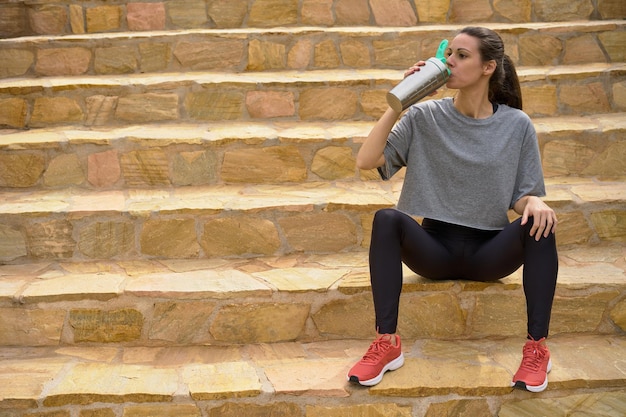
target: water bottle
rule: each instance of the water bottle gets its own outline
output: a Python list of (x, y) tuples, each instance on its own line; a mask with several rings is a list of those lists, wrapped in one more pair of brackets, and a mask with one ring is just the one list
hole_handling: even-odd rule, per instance
[(386, 97), (389, 105), (393, 110), (399, 113), (444, 85), (447, 81), (450, 75), (450, 71), (447, 67), (444, 54), (448, 44), (448, 40), (443, 40), (439, 46), (436, 56), (429, 58), (424, 66), (420, 66), (419, 70), (404, 78), (401, 82), (388, 92)]

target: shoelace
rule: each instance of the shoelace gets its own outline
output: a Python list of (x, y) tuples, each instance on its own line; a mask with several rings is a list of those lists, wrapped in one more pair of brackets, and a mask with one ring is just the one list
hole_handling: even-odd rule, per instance
[(544, 346), (540, 345), (540, 341), (532, 341), (525, 344), (523, 350), (523, 355), (522, 362), (519, 368), (522, 368), (533, 371), (538, 371), (541, 367), (543, 360), (546, 355), (546, 351)]
[(380, 338), (374, 341), (370, 346), (368, 350), (362, 358), (362, 362), (367, 363), (374, 363), (378, 362), (379, 358), (385, 355), (392, 347), (392, 345), (390, 341)]

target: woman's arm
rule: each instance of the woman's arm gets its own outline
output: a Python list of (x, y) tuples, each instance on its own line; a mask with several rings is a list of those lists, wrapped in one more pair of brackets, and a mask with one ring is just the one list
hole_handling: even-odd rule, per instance
[(373, 128), (359, 150), (357, 155), (356, 164), (359, 169), (367, 170), (377, 168), (383, 165), (385, 161), (383, 152), (389, 135), (399, 116), (399, 114), (389, 107)]
[(533, 217), (534, 222), (530, 232), (530, 235), (535, 237), (535, 240), (539, 241), (542, 235), (547, 238), (550, 233), (555, 233), (556, 228), (558, 221), (555, 212), (544, 202), (539, 197), (527, 195), (521, 198), (515, 203), (513, 207), (516, 213), (522, 215), (521, 225), (525, 225), (527, 222), (529, 217)]

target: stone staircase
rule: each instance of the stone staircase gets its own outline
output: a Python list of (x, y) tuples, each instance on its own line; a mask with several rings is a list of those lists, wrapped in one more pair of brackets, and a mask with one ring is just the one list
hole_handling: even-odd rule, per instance
[[(328, 417), (351, 416), (622, 416), (626, 414), (626, 61), (626, 9), (621, 0), (518, 1), (304, 0), (195, 0), (74, 2), (57, 0), (0, 3), (0, 267), (0, 417), (265, 416)], [(518, 67), (526, 109), (538, 131), (548, 189), (547, 202), (558, 211), (560, 271), (549, 342), (555, 362), (548, 390), (538, 395), (509, 389), (508, 383), (519, 362), (525, 329), (525, 308), (520, 271), (496, 283), (433, 282), (406, 271), (400, 323), (407, 365), (370, 390), (346, 384), (345, 373), (372, 341), (373, 317), (367, 261), (371, 219), (377, 209), (394, 206), (401, 186), (400, 178), (383, 184), (374, 171), (357, 171), (353, 160), (363, 139), (387, 105), (384, 96), (414, 61), (432, 55), (438, 43), (470, 23), (498, 29)]]

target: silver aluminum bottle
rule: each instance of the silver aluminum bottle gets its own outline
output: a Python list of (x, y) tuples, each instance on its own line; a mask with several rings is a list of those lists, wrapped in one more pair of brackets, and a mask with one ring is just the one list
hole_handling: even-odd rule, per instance
[(399, 113), (403, 111), (420, 100), (433, 92), (445, 84), (449, 78), (450, 71), (442, 60), (434, 57), (432, 57), (427, 60), (425, 65), (419, 67), (419, 71), (417, 71), (404, 78), (401, 82), (388, 92), (386, 98), (389, 105), (393, 110)]

